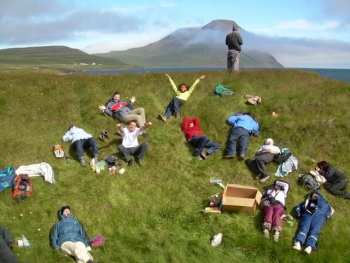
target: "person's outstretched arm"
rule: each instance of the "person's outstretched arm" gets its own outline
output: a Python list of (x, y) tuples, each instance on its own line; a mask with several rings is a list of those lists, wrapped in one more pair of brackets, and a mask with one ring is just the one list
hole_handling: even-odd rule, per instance
[(140, 132), (142, 132), (146, 130), (146, 129), (152, 125), (152, 124), (153, 123), (149, 122), (147, 123), (143, 126), (140, 128)]
[(122, 134), (123, 132), (124, 134), (124, 127), (121, 123), (117, 123), (116, 126)]
[(205, 77), (205, 75), (203, 75), (199, 77), (192, 85), (188, 91), (190, 94), (191, 94), (199, 82), (199, 81), (204, 79)]

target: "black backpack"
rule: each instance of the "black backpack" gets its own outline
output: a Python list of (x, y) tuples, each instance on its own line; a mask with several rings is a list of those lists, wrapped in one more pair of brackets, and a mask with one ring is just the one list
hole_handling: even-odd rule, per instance
[(300, 176), (299, 174), (298, 182), (299, 184), (307, 188), (307, 189), (314, 190), (319, 188), (320, 186), (320, 185), (316, 180), (311, 174), (301, 174)]
[(282, 153), (276, 154), (275, 153), (273, 161), (276, 163), (281, 164), (284, 162), (292, 155), (290, 150), (289, 149), (285, 149)]

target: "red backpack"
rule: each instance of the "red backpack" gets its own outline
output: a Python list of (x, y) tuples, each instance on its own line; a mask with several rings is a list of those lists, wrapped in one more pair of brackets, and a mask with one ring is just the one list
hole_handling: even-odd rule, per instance
[(12, 198), (16, 199), (18, 201), (21, 199), (26, 199), (24, 198), (30, 197), (33, 190), (32, 182), (31, 181), (28, 174), (19, 174), (14, 181), (14, 183), (12, 187)]

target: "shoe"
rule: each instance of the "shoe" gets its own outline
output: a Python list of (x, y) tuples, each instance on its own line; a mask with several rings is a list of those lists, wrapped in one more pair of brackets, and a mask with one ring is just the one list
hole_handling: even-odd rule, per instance
[(262, 174), (260, 172), (256, 177), (255, 175), (255, 179), (258, 180), (262, 179)]
[(80, 159), (80, 164), (83, 168), (84, 166), (85, 168), (86, 164), (84, 159)]
[(127, 160), (128, 166), (132, 166), (133, 162), (133, 160), (131, 158), (128, 162)]
[(228, 159), (232, 159), (236, 157), (236, 155), (234, 154), (228, 154), (230, 155), (223, 156), (223, 158)]
[(202, 155), (197, 155), (199, 156), (196, 156), (198, 160), (202, 160), (204, 159), (200, 156)]
[(241, 160), (245, 160), (245, 155), (241, 153), (239, 156), (240, 161)]
[(264, 183), (271, 177), (268, 175), (264, 177), (259, 180), (260, 183)]
[(278, 242), (279, 240), (280, 235), (280, 231), (275, 231), (273, 237), (275, 242)]
[(176, 119), (180, 118), (180, 113), (178, 112), (175, 113), (175, 117)]
[(159, 115), (158, 114), (158, 118), (164, 121), (165, 123), (167, 120), (167, 118), (165, 116)]
[(298, 241), (296, 241), (293, 246), (293, 249), (298, 250), (300, 251), (301, 249), (301, 243)]
[(200, 157), (204, 160), (208, 158), (207, 157), (206, 158), (207, 154), (205, 150), (204, 150), (200, 153)]
[(138, 166), (142, 167), (142, 164), (140, 163), (140, 159), (136, 157), (135, 159), (135, 163), (136, 162)]
[(307, 246), (305, 250), (304, 251), (308, 254), (310, 254), (313, 250), (311, 246)]
[(96, 156), (93, 158), (95, 163), (96, 165), (98, 162), (98, 157)]
[(99, 136), (99, 139), (103, 141), (107, 140), (106, 139), (105, 135), (102, 134), (102, 132)]
[(101, 132), (102, 136), (103, 134), (105, 138), (109, 138), (109, 134), (107, 130), (104, 130)]
[(268, 239), (269, 239), (270, 235), (270, 233), (268, 229), (264, 229), (263, 232), (265, 238)]

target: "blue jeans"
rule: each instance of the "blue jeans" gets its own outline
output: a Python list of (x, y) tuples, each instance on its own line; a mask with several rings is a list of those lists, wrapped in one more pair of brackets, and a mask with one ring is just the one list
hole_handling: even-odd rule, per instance
[(180, 107), (185, 101), (180, 99), (176, 97), (174, 97), (170, 103), (168, 105), (166, 109), (165, 116), (168, 119), (172, 114), (176, 112), (180, 112)]
[(210, 141), (210, 139), (206, 136), (200, 136), (194, 135), (189, 141), (190, 144), (195, 147), (194, 155), (196, 156), (200, 155), (200, 154), (204, 148), (207, 148), (207, 154), (211, 154), (216, 152), (220, 149), (220, 145), (219, 143)]
[(91, 152), (93, 157), (97, 157), (98, 155), (98, 145), (95, 139), (96, 138), (91, 137), (87, 139), (78, 140), (73, 143), (73, 147), (74, 146), (79, 159), (83, 159), (84, 157), (84, 149), (87, 149), (91, 147)]
[(232, 129), (230, 136), (226, 144), (226, 153), (227, 155), (236, 154), (237, 150), (241, 154), (246, 154), (250, 138), (250, 136), (249, 131), (244, 128), (240, 127), (238, 127)]

